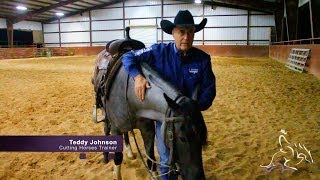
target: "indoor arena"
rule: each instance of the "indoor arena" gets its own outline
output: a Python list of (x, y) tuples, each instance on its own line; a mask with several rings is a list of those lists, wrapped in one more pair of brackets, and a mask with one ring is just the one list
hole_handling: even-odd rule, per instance
[[(254, 2), (235, 0), (203, 0), (199, 2), (184, 0), (175, 1), (165, 0), (140, 1), (134, 0), (119, 1), (113, 0), (68, 0), (64, 1), (46, 0), (9, 1), (5, 0), (0, 5), (0, 137), (15, 136), (105, 136), (104, 123), (96, 123), (92, 120), (94, 108), (96, 104), (96, 94), (92, 80), (101, 52), (110, 50), (114, 42), (127, 42), (126, 27), (130, 27), (130, 38), (142, 42), (147, 48), (153, 44), (174, 42), (173, 37), (163, 31), (160, 23), (164, 19), (174, 22), (178, 12), (182, 10), (189, 10), (192, 14), (196, 25), (206, 18), (207, 22), (205, 27), (194, 35), (193, 46), (210, 55), (212, 70), (215, 76), (216, 95), (210, 108), (202, 112), (207, 129), (207, 143), (202, 150), (202, 160), (205, 179), (211, 180), (232, 179), (319, 179), (320, 175), (320, 45), (320, 15), (314, 11), (320, 8), (320, 3), (316, 0), (258, 0)], [(158, 175), (152, 177), (142, 161), (147, 161), (140, 130), (129, 131), (129, 138), (134, 158), (129, 158), (126, 153), (127, 149), (123, 149), (123, 159), (121, 167), (121, 177), (115, 176), (115, 167), (111, 154), (109, 163), (104, 163), (103, 152), (11, 151), (6, 151), (6, 141), (0, 139), (0, 179), (117, 179), (130, 180), (161, 179), (162, 174), (158, 169)], [(160, 162), (156, 142), (154, 146), (156, 161)], [(143, 157), (140, 157), (135, 141), (135, 136)], [(193, 179), (180, 176), (177, 179)]]

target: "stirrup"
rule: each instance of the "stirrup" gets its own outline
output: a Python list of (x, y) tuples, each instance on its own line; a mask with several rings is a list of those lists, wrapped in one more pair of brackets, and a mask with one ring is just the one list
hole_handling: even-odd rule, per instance
[(98, 120), (97, 117), (97, 109), (95, 104), (93, 107), (92, 116), (92, 120), (95, 124), (96, 123), (104, 122), (105, 118), (103, 116), (102, 118)]

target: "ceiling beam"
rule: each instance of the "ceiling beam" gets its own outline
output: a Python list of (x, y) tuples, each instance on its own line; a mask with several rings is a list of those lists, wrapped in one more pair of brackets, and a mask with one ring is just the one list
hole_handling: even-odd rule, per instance
[[(276, 2), (272, 2), (260, 0), (216, 0), (203, 0), (203, 4), (208, 5), (215, 6), (219, 6), (232, 8), (248, 10), (264, 12), (271, 14), (275, 13), (274, 12), (280, 4)], [(190, 3), (194, 3), (194, 1), (192, 0), (180, 0), (182, 1)]]
[(10, 19), (11, 23), (13, 23), (13, 24), (18, 22), (23, 21), (23, 20), (32, 18), (32, 17), (42, 13), (59, 7), (70, 4), (81, 0), (65, 0), (67, 1), (62, 1), (56, 4), (53, 4), (36, 10), (32, 11), (31, 11), (24, 15), (21, 15), (13, 19)]
[(243, 9), (255, 11), (265, 12), (268, 13), (273, 14), (280, 4), (275, 2), (262, 1), (260, 0), (261, 1), (254, 0), (256, 1), (248, 0), (215, 0), (211, 1), (213, 4), (214, 5), (221, 5), (226, 4), (228, 8), (229, 7)]
[[(118, 3), (125, 1), (127, 0), (112, 0), (112, 1), (97, 5), (86, 9), (70, 13), (67, 14), (62, 17), (63, 18), (69, 17), (72, 16), (79, 14), (80, 14), (96, 9), (104, 8), (103, 7), (112, 5)], [(53, 18), (48, 19), (43, 23), (48, 23), (52, 21), (54, 21), (60, 19), (60, 18), (55, 17)]]

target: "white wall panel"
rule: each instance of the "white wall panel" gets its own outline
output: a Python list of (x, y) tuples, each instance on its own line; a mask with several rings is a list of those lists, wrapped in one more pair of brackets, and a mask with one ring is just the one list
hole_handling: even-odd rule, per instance
[(42, 31), (47, 32), (59, 32), (59, 24), (44, 24), (43, 27), (44, 25), (44, 30)]
[(206, 27), (217, 27), (234, 26), (247, 26), (247, 16), (215, 16), (211, 17), (207, 17), (208, 21)]
[(250, 36), (249, 36), (250, 38), (248, 39), (253, 40), (269, 40), (270, 38), (271, 28), (267, 27), (259, 27), (255, 28), (251, 27), (249, 32)]
[(203, 38), (203, 30), (200, 31), (196, 33), (195, 32), (194, 40), (202, 40)]
[(121, 31), (100, 31), (92, 32), (92, 41), (95, 42), (108, 41), (116, 39), (123, 39), (124, 37), (122, 29)]
[(205, 41), (204, 44), (207, 45), (245, 45), (248, 43), (245, 41)]
[[(204, 38), (206, 44), (233, 44), (246, 45), (247, 35), (247, 20), (247, 10), (238, 9), (223, 7), (216, 7), (213, 9), (209, 6), (205, 5), (203, 10), (203, 5), (189, 4), (176, 0), (164, 0), (164, 19), (173, 22), (175, 17), (179, 10), (184, 10), (188, 9), (195, 17), (195, 23), (199, 24), (203, 18), (203, 14), (208, 15), (208, 22), (204, 31), (205, 34), (203, 38), (203, 30), (195, 34), (194, 45), (201, 44)], [(141, 0), (129, 0), (124, 2), (125, 10), (125, 26), (131, 26), (131, 37), (147, 44), (147, 46), (161, 41), (162, 30), (160, 29), (161, 15), (161, 0), (139, 1)], [(115, 39), (120, 39), (124, 38), (123, 25), (123, 3), (122, 2), (109, 6), (104, 9), (91, 10), (92, 22), (92, 46), (104, 46), (106, 42)], [(61, 19), (61, 31), (71, 33), (62, 33), (61, 35), (63, 46), (75, 46), (75, 44), (81, 46), (89, 46), (90, 36), (90, 32), (69, 32), (72, 31), (89, 31), (89, 18), (88, 11), (81, 16), (77, 15)], [(268, 43), (270, 32), (269, 28), (250, 28), (249, 44), (263, 44)], [(274, 26), (274, 15), (250, 15), (250, 26)], [(57, 33), (45, 33), (45, 43), (59, 43), (59, 37)], [(59, 32), (58, 23), (53, 24), (44, 24), (44, 32)], [(163, 32), (163, 39), (165, 42), (174, 41), (172, 36)], [(0, 19), (0, 24), (6, 28), (6, 24), (5, 19)], [(262, 14), (259, 12), (249, 11), (252, 14)], [(78, 42), (89, 42), (87, 43), (76, 43)], [(235, 27), (233, 26), (245, 26), (243, 27)], [(219, 27), (217, 28), (207, 28), (209, 27)], [(253, 41), (255, 40), (263, 40), (261, 41)]]
[(202, 40), (200, 41), (196, 40), (193, 42), (193, 46), (198, 45), (203, 45), (203, 41)]
[[(164, 40), (168, 41), (166, 40), (174, 41), (173, 37), (172, 36), (172, 35), (165, 33), (163, 33), (163, 40)], [(161, 39), (162, 38), (158, 39), (161, 40)]]
[(108, 30), (119, 29), (123, 29), (123, 21), (121, 20), (116, 20), (114, 21), (93, 21), (92, 24), (92, 30)]
[(124, 23), (128, 26), (157, 26), (155, 17), (154, 19), (136, 19), (126, 20), (126, 23)]
[[(195, 32), (194, 40), (201, 40), (202, 42), (203, 36), (203, 30), (200, 31), (196, 33)], [(168, 41), (166, 40), (174, 41), (173, 36), (169, 34), (165, 33), (163, 33), (163, 40), (164, 40)], [(158, 39), (160, 42), (161, 38), (161, 31), (163, 30), (158, 30)]]
[(45, 47), (59, 47), (59, 44), (45, 44)]
[(26, 21), (22, 21), (20, 22), (19, 22), (15, 24), (13, 24), (13, 28), (17, 30), (19, 29), (24, 30), (35, 30), (42, 31), (42, 26), (40, 22)]
[(88, 32), (75, 32), (73, 33), (61, 33), (61, 43), (76, 42), (90, 42), (90, 33)]
[(274, 16), (272, 15), (251, 15), (250, 18), (250, 26), (275, 26)]
[(149, 6), (145, 7), (126, 7), (125, 10), (125, 17), (128, 18), (144, 18), (153, 17), (157, 17), (161, 16), (161, 6)]
[(79, 31), (89, 31), (90, 29), (89, 25), (90, 26), (89, 22), (76, 22), (72, 23), (61, 23), (60, 26), (61, 32)]
[(119, 3), (113, 4), (108, 6), (104, 6), (107, 8), (114, 7), (123, 7), (123, 3), (121, 2)]
[[(202, 17), (194, 17), (194, 20), (195, 24), (199, 24), (203, 19)], [(174, 22), (174, 18), (164, 18), (164, 20), (168, 20), (169, 21)], [(161, 19), (160, 18), (156, 18), (159, 20), (157, 21), (158, 27), (162, 27), (160, 25)], [(206, 27), (208, 26), (207, 24)], [(207, 23), (208, 25), (208, 22)]]
[(67, 22), (82, 21), (89, 21), (89, 13), (87, 12), (83, 13), (82, 12), (82, 16), (79, 14), (69, 17), (63, 18), (59, 21), (61, 22)]
[(246, 28), (209, 28), (205, 29), (205, 34), (204, 39), (207, 40), (246, 40), (247, 33)]
[(6, 19), (0, 18), (0, 28), (7, 28), (6, 23)]
[(139, 6), (154, 5), (161, 5), (161, 0), (150, 0), (146, 1), (136, 0), (128, 0), (130, 1), (125, 1), (125, 6)]
[[(174, 18), (167, 18), (165, 17), (162, 19), (167, 20), (173, 22), (174, 22)], [(161, 18), (158, 22), (158, 27), (162, 27), (160, 26), (161, 20)], [(195, 23), (198, 23), (196, 20)]]
[(234, 15), (243, 14), (247, 14), (247, 11), (245, 10), (231, 8), (223, 7), (219, 7), (219, 6), (214, 9), (214, 10), (210, 7), (212, 6), (205, 6), (204, 13), (204, 15)]
[(90, 46), (90, 43), (77, 43), (73, 44), (74, 43), (70, 44), (61, 44), (61, 47), (77, 47)]
[(51, 33), (47, 34), (44, 34), (44, 42), (47, 43), (59, 43), (59, 33)]
[(164, 0), (164, 4), (180, 4), (184, 2), (178, 1), (168, 0)]
[(175, 17), (179, 11), (180, 10), (189, 10), (193, 16), (201, 16), (203, 15), (203, 11), (202, 7), (203, 7), (202, 5), (190, 4), (180, 4), (178, 5), (164, 5), (164, 17)]
[(107, 43), (105, 42), (95, 42), (97, 43), (93, 42), (92, 45), (93, 46), (106, 46)]
[(111, 9), (103, 9), (95, 10), (91, 11), (91, 14), (92, 20), (101, 20), (118, 19), (123, 19), (123, 9), (121, 8), (113, 8)]
[(130, 36), (133, 40), (134, 39), (138, 40), (142, 42), (147, 46), (149, 46), (157, 42), (157, 29), (154, 27), (142, 27), (144, 28), (136, 27), (132, 27), (130, 30)]
[(161, 35), (162, 30), (161, 29), (157, 29), (157, 36), (158, 42), (162, 42), (161, 41), (162, 33)]

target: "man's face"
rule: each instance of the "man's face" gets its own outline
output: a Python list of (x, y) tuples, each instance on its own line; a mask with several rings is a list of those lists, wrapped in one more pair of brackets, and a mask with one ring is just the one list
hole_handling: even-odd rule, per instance
[(192, 46), (194, 38), (195, 27), (194, 26), (184, 27), (180, 27), (176, 26), (172, 31), (172, 34), (175, 41), (176, 46), (180, 51), (185, 52), (189, 50)]

